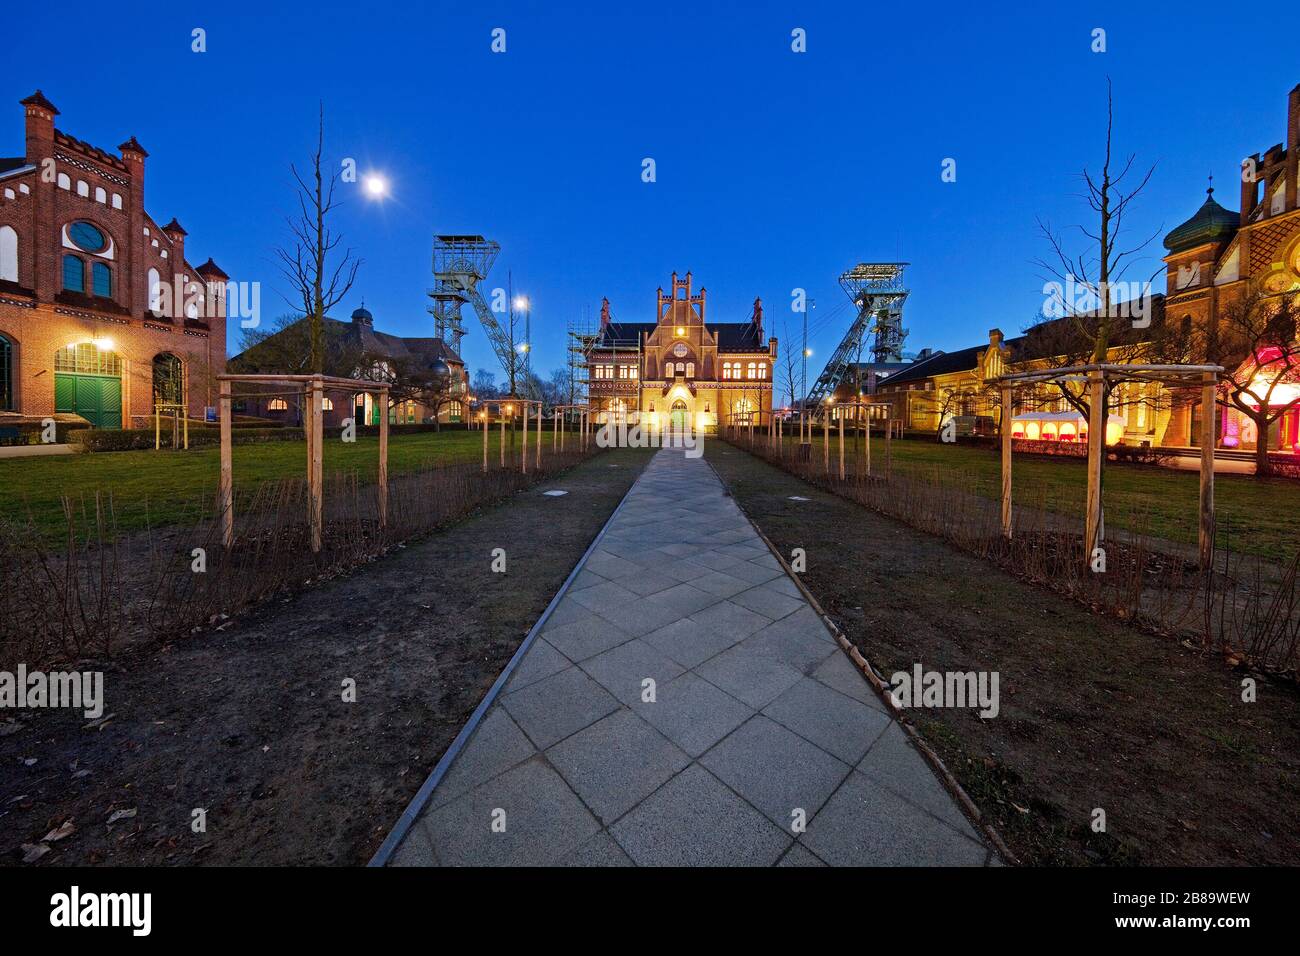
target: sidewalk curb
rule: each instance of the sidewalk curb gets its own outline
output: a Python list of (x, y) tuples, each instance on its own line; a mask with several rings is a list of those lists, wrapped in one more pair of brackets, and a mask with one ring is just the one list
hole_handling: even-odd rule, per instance
[(477, 727), (524, 656), (535, 642), (549, 618), (604, 537), (609, 527), (621, 511), (645, 471), (644, 467), (636, 477), (508, 662), (391, 829), (384, 841), (365, 866), (370, 867), (386, 867), (431, 798), (436, 788)]
[(712, 465), (705, 460), (714, 474), (760, 538), (796, 585), (845, 653), (858, 668), (900, 726), (931, 765), (937, 777), (962, 808), (974, 826), (982, 832), (1007, 864), (1017, 866), (1021, 863), (937, 754), (927, 743), (916, 728), (905, 719), (903, 710), (895, 703), (884, 682), (866, 659), (829, 616), (811, 592), (751, 516), (730, 491), (725, 481)]

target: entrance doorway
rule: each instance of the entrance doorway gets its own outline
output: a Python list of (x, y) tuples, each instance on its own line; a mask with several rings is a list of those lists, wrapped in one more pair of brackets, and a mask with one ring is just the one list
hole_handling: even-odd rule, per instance
[(115, 352), (102, 351), (93, 343), (84, 343), (58, 350), (55, 354), (55, 411), (59, 413), (73, 413), (85, 418), (92, 426), (100, 428), (122, 428), (121, 362)]

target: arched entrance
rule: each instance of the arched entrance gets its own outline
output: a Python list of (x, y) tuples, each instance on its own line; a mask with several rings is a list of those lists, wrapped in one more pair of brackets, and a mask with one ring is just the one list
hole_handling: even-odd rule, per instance
[(178, 357), (170, 353), (159, 353), (153, 360), (153, 400), (155, 404), (183, 404), (185, 394), (182, 362)]
[(685, 401), (681, 399), (677, 399), (671, 406), (670, 415), (670, 427), (673, 431), (680, 432), (684, 432), (688, 424), (689, 412), (688, 407)]
[(100, 349), (95, 343), (81, 343), (60, 349), (55, 354), (55, 411), (61, 413), (73, 413), (82, 416), (93, 426), (104, 428), (122, 428), (121, 362), (115, 352)]

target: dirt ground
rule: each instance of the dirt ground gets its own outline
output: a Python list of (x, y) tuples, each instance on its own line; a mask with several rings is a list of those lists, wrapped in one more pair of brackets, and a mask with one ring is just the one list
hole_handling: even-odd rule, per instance
[[(742, 507), (784, 554), (805, 547), (808, 571), (801, 577), (836, 623), (884, 676), (921, 662), (926, 670), (1000, 672), (1000, 716), (982, 721), (973, 710), (937, 709), (909, 711), (917, 726), (1024, 864), (1208, 865), (1300, 863), (1300, 699), (1294, 687), (1259, 679), (1256, 703), (1242, 702), (1242, 674), (1188, 646), (1123, 626), (1013, 577), (939, 540), (819, 490), (719, 441), (706, 454)], [(1094, 809), (1105, 810), (1107, 831), (1097, 834), (1091, 827)]]
[[(37, 865), (86, 864), (362, 864), (367, 861), (649, 458), (646, 450), (603, 453), (548, 484), (532, 488), (339, 579), (252, 611), (225, 628), (112, 663), (104, 678), (105, 718), (95, 723), (70, 710), (12, 711), (0, 726), (0, 863), (21, 866), (22, 847), (71, 822), (70, 835), (52, 841)], [(492, 549), (506, 549), (507, 573), (491, 572)], [(194, 810), (206, 810), (206, 833), (191, 830)], [(344, 681), (355, 680), (355, 703), (344, 702)], [(563, 488), (565, 497), (544, 497), (545, 488)]]

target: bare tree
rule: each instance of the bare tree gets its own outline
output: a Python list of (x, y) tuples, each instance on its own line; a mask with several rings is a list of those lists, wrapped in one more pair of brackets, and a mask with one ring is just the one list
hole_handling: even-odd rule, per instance
[(786, 347), (783, 349), (784, 363), (781, 369), (781, 381), (790, 398), (789, 407), (793, 410), (795, 406), (798, 384), (799, 366), (790, 331), (788, 319), (782, 319), (782, 341)]
[(299, 215), (287, 219), (293, 238), (292, 248), (280, 248), (276, 251), (281, 263), (281, 271), (292, 287), (293, 295), (284, 297), (292, 307), (300, 306), (308, 324), (308, 372), (322, 373), (325, 359), (324, 320), (328, 312), (344, 298), (355, 280), (361, 260), (353, 258), (350, 249), (344, 251), (340, 260), (331, 265), (331, 260), (343, 237), (331, 230), (327, 223), (328, 215), (341, 204), (335, 198), (337, 175), (331, 174), (326, 182), (322, 170), (324, 124), (322, 104), (320, 108), (317, 146), (311, 159), (310, 182), (301, 175), (295, 165), (290, 167), (297, 185)]
[(1293, 293), (1268, 294), (1253, 286), (1239, 299), (1223, 310), (1219, 329), (1208, 349), (1211, 360), (1226, 367), (1220, 390), (1220, 404), (1235, 408), (1252, 421), (1256, 431), (1256, 477), (1268, 476), (1272, 469), (1268, 453), (1269, 430), (1287, 411), (1300, 406), (1300, 312), (1300, 297)]
[[(1066, 360), (1065, 364), (1107, 363), (1113, 345), (1131, 343), (1131, 336), (1119, 334), (1151, 321), (1151, 302), (1145, 292), (1159, 270), (1137, 286), (1140, 295), (1120, 297), (1131, 285), (1125, 277), (1138, 256), (1157, 236), (1160, 230), (1128, 249), (1123, 246), (1124, 220), (1132, 204), (1147, 186), (1155, 170), (1154, 164), (1141, 174), (1134, 170), (1135, 155), (1131, 154), (1114, 170), (1116, 162), (1113, 152), (1113, 98), (1109, 77), (1107, 81), (1107, 119), (1103, 162), (1099, 175), (1085, 167), (1081, 176), (1085, 189), (1081, 197), (1098, 218), (1095, 229), (1080, 224), (1075, 227), (1088, 241), (1081, 252), (1069, 253), (1065, 239), (1040, 218), (1038, 227), (1053, 250), (1052, 261), (1040, 259), (1037, 264), (1053, 279), (1043, 290), (1055, 286), (1053, 310), (1060, 308), (1060, 320), (1050, 331), (1060, 349), (1053, 357)], [(1055, 382), (1065, 400), (1087, 417), (1089, 406), (1084, 383)], [(1108, 383), (1106, 398), (1115, 385)]]

